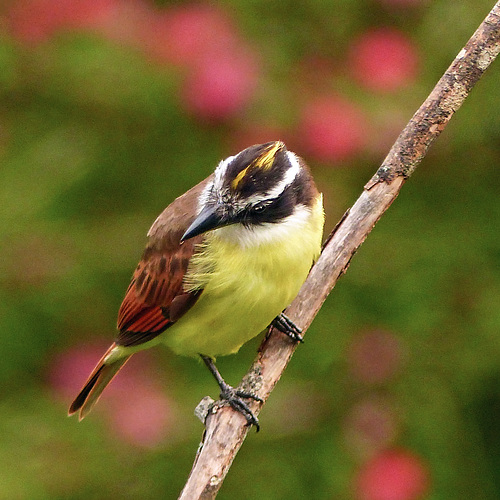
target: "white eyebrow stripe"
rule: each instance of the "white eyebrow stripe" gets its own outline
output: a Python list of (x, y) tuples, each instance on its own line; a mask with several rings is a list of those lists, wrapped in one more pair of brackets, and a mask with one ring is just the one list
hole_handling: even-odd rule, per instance
[(197, 206), (197, 213), (199, 214), (203, 208), (204, 208), (207, 203), (209, 198), (209, 194), (213, 187), (214, 183), (214, 181), (212, 181), (207, 184), (199, 196)]
[(287, 151), (286, 153), (291, 166), (286, 171), (284, 176), (282, 180), (270, 191), (268, 193), (265, 198), (273, 199), (278, 197), (296, 178), (300, 174), (301, 170), (299, 161), (297, 157), (293, 152)]
[(241, 208), (242, 208), (248, 205), (254, 205), (267, 200), (272, 200), (278, 198), (290, 184), (292, 184), (301, 171), (301, 167), (298, 158), (293, 152), (287, 151), (286, 153), (290, 163), (290, 167), (285, 173), (283, 178), (274, 188), (267, 192), (263, 193), (257, 193), (243, 200), (242, 201)]
[(223, 181), (227, 171), (229, 164), (234, 160), (236, 156), (229, 156), (229, 157), (221, 161), (216, 168), (214, 173), (215, 175), (214, 184), (217, 189), (222, 189)]

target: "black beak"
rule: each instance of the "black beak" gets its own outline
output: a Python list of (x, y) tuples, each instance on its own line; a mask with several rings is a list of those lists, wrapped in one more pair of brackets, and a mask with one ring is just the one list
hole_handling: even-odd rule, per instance
[(217, 207), (205, 207), (188, 228), (181, 238), (181, 242), (214, 229), (225, 226), (232, 223), (217, 213)]

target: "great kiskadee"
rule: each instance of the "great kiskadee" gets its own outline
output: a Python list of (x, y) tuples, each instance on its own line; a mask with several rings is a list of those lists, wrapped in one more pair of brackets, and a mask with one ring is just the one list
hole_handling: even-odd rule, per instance
[(215, 356), (236, 353), (243, 344), (257, 335), (272, 323), (293, 338), (300, 340), (300, 331), (282, 312), (298, 292), (320, 250), (324, 220), (322, 198), (304, 161), (288, 150), (282, 142), (277, 141), (250, 147), (220, 162), (214, 173), (171, 203), (154, 222), (148, 233), (149, 242), (135, 271), (118, 314), (118, 333), (113, 343), (98, 363), (69, 409), (69, 415), (79, 411), (80, 420), (89, 413), (104, 389), (133, 353), (163, 343), (178, 354), (201, 357), (215, 377), (221, 389), (221, 398), (228, 400), (231, 406), (245, 415), (249, 424), (259, 424), (242, 398), (260, 399), (253, 395), (237, 391), (224, 382), (214, 364)]

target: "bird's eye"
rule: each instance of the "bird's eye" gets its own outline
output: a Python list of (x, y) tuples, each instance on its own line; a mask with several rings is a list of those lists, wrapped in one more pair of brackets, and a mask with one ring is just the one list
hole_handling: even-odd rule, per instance
[(266, 210), (267, 206), (266, 204), (259, 204), (254, 207), (253, 210), (256, 213), (261, 213)]

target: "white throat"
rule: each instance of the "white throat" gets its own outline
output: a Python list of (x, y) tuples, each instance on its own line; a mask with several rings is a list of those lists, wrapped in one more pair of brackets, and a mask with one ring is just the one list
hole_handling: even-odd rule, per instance
[(260, 225), (245, 226), (239, 223), (217, 229), (213, 231), (214, 237), (230, 241), (244, 248), (281, 242), (301, 231), (309, 222), (311, 215), (311, 209), (303, 205), (297, 205), (291, 215), (276, 223), (264, 223)]

